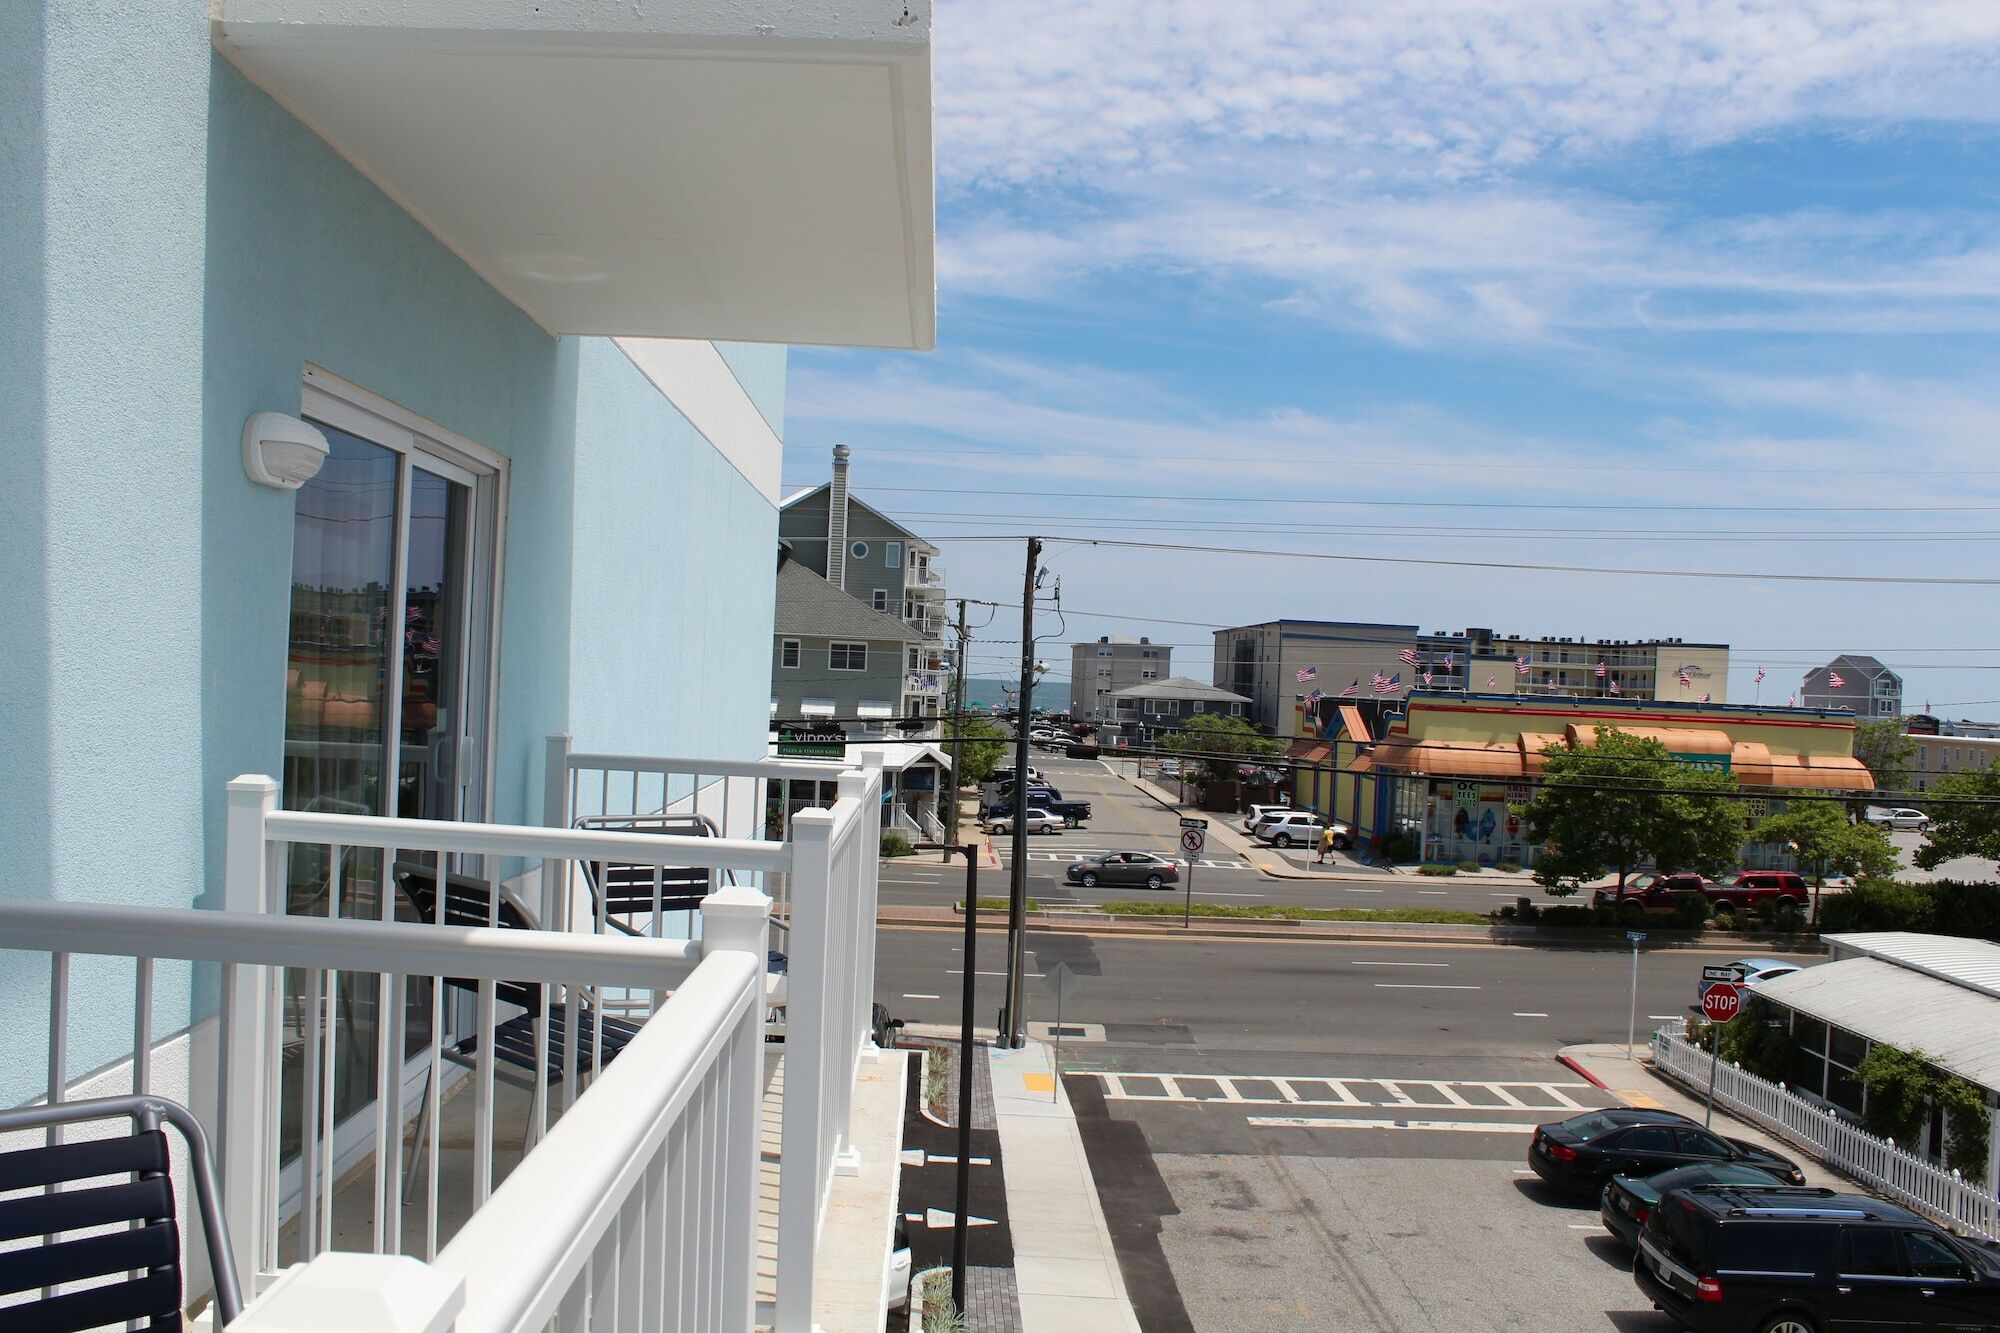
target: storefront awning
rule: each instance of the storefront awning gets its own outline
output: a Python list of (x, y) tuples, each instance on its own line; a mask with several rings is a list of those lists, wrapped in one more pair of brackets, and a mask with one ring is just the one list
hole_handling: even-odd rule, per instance
[(894, 717), (896, 713), (894, 706), (887, 702), (863, 701), (857, 705), (857, 717), (867, 719), (882, 719)]
[(1874, 790), (1874, 777), (1861, 762), (1848, 756), (1788, 755), (1772, 754), (1767, 746), (1756, 742), (1739, 742), (1733, 748), (1730, 765), (1741, 783), (1748, 785), (1816, 790), (1861, 791)]
[(800, 710), (802, 715), (808, 717), (834, 717), (836, 709), (834, 701), (807, 699), (802, 701)]
[(1853, 958), (1806, 968), (1757, 987), (1754, 994), (1878, 1042), (1921, 1051), (1938, 1066), (1991, 1090), (2000, 1091), (2000, 998), (1872, 958)]

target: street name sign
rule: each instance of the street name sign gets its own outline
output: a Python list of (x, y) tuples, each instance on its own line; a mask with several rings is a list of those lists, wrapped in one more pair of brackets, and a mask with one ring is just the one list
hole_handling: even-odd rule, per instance
[(1646, 932), (1633, 930), (1627, 930), (1625, 937), (1628, 942), (1635, 945), (1644, 942), (1647, 937)]
[(1184, 816), (1179, 819), (1179, 823), (1182, 828), (1198, 828), (1205, 829), (1208, 825), (1208, 820)]
[(1732, 982), (1716, 981), (1705, 985), (1702, 994), (1702, 1008), (1704, 1016), (1712, 1023), (1725, 1024), (1734, 1018), (1741, 1010), (1741, 988)]

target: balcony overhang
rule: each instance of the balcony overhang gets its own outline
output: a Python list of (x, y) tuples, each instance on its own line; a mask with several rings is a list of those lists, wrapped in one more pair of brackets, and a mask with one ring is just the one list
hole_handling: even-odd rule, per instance
[(212, 38), (220, 51), (511, 300), (550, 332), (927, 349), (936, 341), (929, 0), (844, 0), (839, 4), (770, 0), (395, 0), (211, 0)]

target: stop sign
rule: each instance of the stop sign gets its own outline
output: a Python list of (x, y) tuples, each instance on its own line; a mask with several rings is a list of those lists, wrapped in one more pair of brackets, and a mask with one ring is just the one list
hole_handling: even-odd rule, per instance
[(1741, 987), (1727, 982), (1714, 982), (1703, 988), (1701, 1000), (1703, 1014), (1709, 1021), (1720, 1024), (1726, 1023), (1735, 1017), (1741, 1009)]

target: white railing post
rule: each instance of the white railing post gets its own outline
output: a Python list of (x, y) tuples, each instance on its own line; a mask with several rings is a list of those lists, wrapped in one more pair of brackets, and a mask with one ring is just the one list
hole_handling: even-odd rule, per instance
[(832, 842), (836, 817), (826, 810), (808, 809), (793, 815), (789, 962), (785, 1070), (786, 1095), (781, 1127), (776, 1333), (810, 1333), (824, 1159), (823, 1122), (829, 1109), (821, 1103), (835, 1022), (829, 1011), (830, 971), (836, 960), (829, 950), (833, 883)]
[[(860, 851), (860, 872), (853, 903), (855, 929), (852, 954), (856, 1009), (854, 1018), (866, 1049), (873, 1052), (873, 1007), (880, 858), (877, 844), (865, 842)], [(865, 805), (872, 801), (879, 806), (885, 782), (885, 752), (875, 749), (864, 749), (860, 756), (866, 781)]]
[(718, 952), (736, 951), (748, 954), (755, 965), (760, 995), (728, 1043), (723, 1101), (729, 1117), (723, 1129), (720, 1190), (723, 1201), (723, 1235), (719, 1238), (721, 1303), (720, 1328), (735, 1333), (749, 1333), (755, 1321), (761, 1131), (763, 980), (768, 954), (770, 898), (748, 887), (724, 887), (704, 900), (702, 911), (703, 958)]
[[(551, 828), (567, 828), (570, 820), (569, 798), (571, 789), (570, 764), (572, 737), (567, 733), (552, 733), (546, 739), (543, 814), (543, 826)], [(541, 867), (541, 924), (544, 929), (566, 928), (567, 890), (567, 864), (559, 860), (543, 860)]]
[[(236, 1272), (245, 1289), (254, 1293), (272, 1220), (267, 1210), (266, 1172), (277, 1145), (267, 1140), (271, 1117), (266, 1094), (276, 1079), (268, 1027), (267, 968), (237, 964), (223, 974), (234, 979), (223, 986), (218, 1118), (225, 1216), (228, 1220)], [(223, 905), (226, 912), (264, 915), (273, 907), (272, 856), (265, 837), (265, 821), (278, 806), (279, 784), (267, 776), (245, 775), (232, 780), (227, 787)]]
[(857, 918), (865, 879), (879, 865), (882, 813), (879, 785), (870, 785), (868, 769), (848, 769), (837, 779), (841, 805), (852, 800), (855, 822), (836, 850), (829, 914), (834, 963), (828, 1001), (834, 1030), (829, 1112), (835, 1132), (834, 1159), (837, 1174), (858, 1175), (861, 1163), (851, 1137), (852, 1090), (864, 1050), (870, 1043), (869, 1005), (873, 994), (863, 994), (859, 974), (862, 935)]

